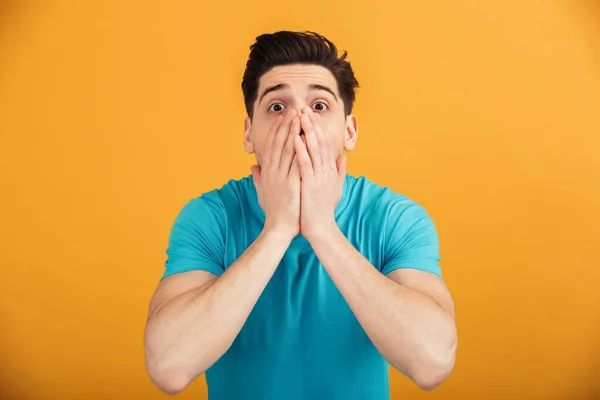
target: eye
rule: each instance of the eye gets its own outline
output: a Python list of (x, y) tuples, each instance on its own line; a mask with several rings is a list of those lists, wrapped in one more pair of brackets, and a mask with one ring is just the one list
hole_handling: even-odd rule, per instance
[(313, 106), (316, 111), (324, 111), (329, 108), (328, 107), (324, 102), (318, 102), (313, 105)]
[(281, 103), (275, 103), (269, 106), (269, 111), (278, 112), (283, 111), (284, 107)]

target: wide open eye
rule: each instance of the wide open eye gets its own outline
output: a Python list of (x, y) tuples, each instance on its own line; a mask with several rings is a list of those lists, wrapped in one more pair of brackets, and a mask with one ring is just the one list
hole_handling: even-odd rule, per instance
[(326, 103), (322, 102), (318, 102), (314, 104), (313, 107), (315, 110), (316, 111), (324, 111), (328, 109), (328, 105)]
[(283, 104), (279, 103), (275, 103), (269, 106), (269, 111), (278, 112), (279, 112), (283, 111), (284, 107)]

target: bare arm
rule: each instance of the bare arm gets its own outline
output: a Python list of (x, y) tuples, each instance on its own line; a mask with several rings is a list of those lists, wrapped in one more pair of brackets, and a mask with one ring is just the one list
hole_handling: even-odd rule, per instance
[(290, 240), (274, 232), (264, 231), (239, 259), (235, 262), (218, 278), (213, 274), (203, 271), (192, 271), (167, 277), (161, 282), (151, 303), (145, 336), (146, 356), (147, 369), (152, 380), (163, 390), (168, 393), (177, 393), (216, 362), (229, 348), (238, 334), (256, 302), (271, 277), (289, 245)]
[(151, 304), (145, 334), (146, 364), (151, 379), (164, 391), (171, 394), (181, 391), (193, 380), (216, 362), (230, 347), (284, 255), (292, 240), (299, 231), (300, 195), (300, 177), (297, 163), (294, 159), (293, 137), (300, 135), (300, 123), (293, 109), (284, 119), (282, 115), (276, 119), (267, 137), (264, 156), (260, 166), (252, 166), (252, 174), (260, 206), (264, 211), (266, 220), (263, 231), (250, 247), (219, 277), (205, 271), (191, 271), (169, 276), (160, 283)]
[(330, 276), (344, 297), (369, 337), (384, 358), (423, 389), (430, 390), (440, 384), (449, 374), (454, 364), (457, 339), (452, 299), (442, 280), (428, 272), (408, 269), (392, 271), (387, 277), (383, 275), (361, 254), (352, 245), (336, 227), (310, 239), (311, 245)]
[[(326, 134), (320, 116), (307, 108), (301, 121), (306, 135), (306, 144), (296, 139), (295, 147), (302, 180), (301, 201), (301, 232), (308, 240), (319, 259), (347, 302), (370, 339), (384, 357), (394, 366), (424, 389), (432, 389), (445, 379), (453, 367), (456, 347), (456, 329), (453, 314), (452, 300), (443, 282), (431, 273), (420, 271), (392, 271), (387, 277), (382, 274), (348, 241), (335, 222), (335, 210), (341, 196), (346, 172), (346, 160), (343, 154), (336, 153), (330, 135)], [(354, 131), (353, 126), (347, 126), (348, 134)], [(354, 147), (349, 138), (349, 146)]]

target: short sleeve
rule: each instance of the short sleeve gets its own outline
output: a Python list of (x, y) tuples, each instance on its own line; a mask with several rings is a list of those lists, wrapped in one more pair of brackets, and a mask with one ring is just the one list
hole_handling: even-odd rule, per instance
[(382, 269), (382, 274), (387, 274), (399, 268), (411, 268), (426, 271), (434, 274), (443, 279), (439, 262), (440, 261), (438, 235), (433, 222), (424, 208), (416, 203), (397, 202), (391, 206), (386, 220), (385, 237), (385, 252)]
[(223, 206), (217, 202), (205, 198), (201, 196), (191, 200), (184, 206), (174, 221), (169, 237), (168, 247), (166, 251), (167, 257), (163, 279), (170, 275), (195, 270), (207, 271), (219, 276), (224, 272), (224, 257), (226, 222)]

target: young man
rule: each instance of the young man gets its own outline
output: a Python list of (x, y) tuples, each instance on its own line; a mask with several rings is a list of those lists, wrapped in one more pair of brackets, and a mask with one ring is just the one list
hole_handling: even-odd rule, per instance
[(364, 179), (347, 175), (344, 150), (351, 151), (357, 142), (358, 122), (351, 112), (358, 83), (344, 53), (339, 59), (336, 47), (327, 39), (313, 32), (283, 32), (259, 36), (251, 49), (242, 84), (248, 114), (244, 138), (246, 151), (256, 155), (257, 163), (249, 176), (197, 197), (184, 206), (171, 229), (165, 273), (151, 302), (145, 336), (146, 362), (150, 377), (165, 393), (177, 393), (205, 371), (210, 400), (231, 399), (284, 400), (309, 399), (378, 400), (389, 399), (388, 368), (390, 363), (426, 391), (435, 387), (449, 375), (454, 363), (457, 339), (452, 299), (440, 275), (437, 233), (428, 213), (414, 201)]

